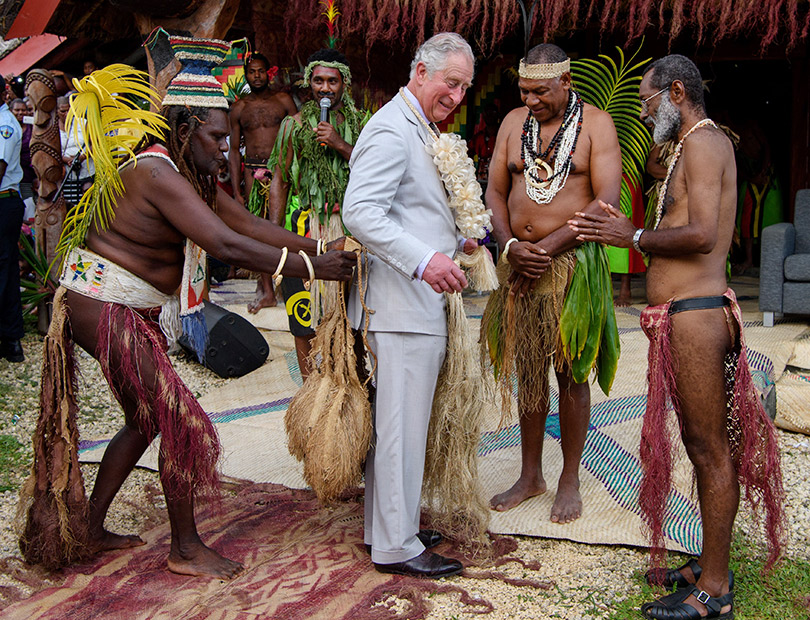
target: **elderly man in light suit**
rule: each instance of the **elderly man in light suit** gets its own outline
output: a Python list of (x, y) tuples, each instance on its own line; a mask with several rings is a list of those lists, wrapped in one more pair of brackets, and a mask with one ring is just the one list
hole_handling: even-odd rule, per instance
[[(439, 172), (424, 147), (432, 139), (426, 125), (444, 120), (459, 104), (472, 81), (474, 58), (469, 45), (456, 33), (441, 33), (426, 41), (415, 53), (408, 85), (373, 116), (361, 134), (350, 160), (351, 172), (343, 208), (344, 225), (370, 250), (366, 306), (374, 311), (369, 317), (369, 343), (377, 357), (373, 443), (366, 460), (365, 521), (364, 537), (377, 571), (433, 578), (458, 574), (463, 568), (459, 562), (425, 550), (442, 539), (432, 530), (419, 530), (420, 504), (428, 426), (437, 377), (445, 356), (447, 337), (444, 291), (460, 291), (467, 285), (465, 276), (452, 259), (459, 247), (469, 251), (477, 242), (460, 238)], [(355, 286), (349, 301), (350, 318), (357, 329), (363, 327), (363, 311)]]

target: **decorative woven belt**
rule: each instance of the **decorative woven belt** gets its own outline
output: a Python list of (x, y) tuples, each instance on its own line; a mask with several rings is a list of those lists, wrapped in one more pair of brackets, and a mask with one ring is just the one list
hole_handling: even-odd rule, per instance
[(3, 199), (13, 197), (18, 197), (19, 195), (18, 191), (13, 189), (8, 189), (6, 190), (0, 191), (0, 199)]

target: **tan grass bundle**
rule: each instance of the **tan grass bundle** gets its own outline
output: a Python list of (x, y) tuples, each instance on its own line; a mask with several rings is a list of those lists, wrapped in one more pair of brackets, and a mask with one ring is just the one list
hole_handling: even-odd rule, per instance
[[(310, 292), (311, 296), (310, 307), (312, 325), (318, 325), (337, 308), (338, 300), (338, 289), (343, 288), (343, 283), (336, 281), (316, 280), (313, 284)], [(314, 211), (310, 212), (309, 221), (311, 238), (329, 243), (345, 235), (341, 216), (337, 213), (332, 215), (326, 222), (322, 223), (319, 217)], [(347, 247), (345, 251), (354, 251)]]
[[(304, 479), (313, 489), (322, 503), (327, 505), (336, 501), (343, 491), (360, 483), (363, 472), (363, 466), (372, 436), (371, 409), (367, 391), (358, 374), (353, 335), (346, 312), (343, 286), (338, 291), (338, 302), (317, 328), (311, 352), (312, 371), (290, 404), (285, 419), (290, 453), (304, 463)], [(362, 280), (362, 268), (357, 277)]]
[(430, 510), (431, 524), (448, 537), (482, 551), (488, 546), (486, 531), (489, 521), (489, 508), (482, 494), (478, 473), (478, 451), (483, 413), (490, 396), (489, 383), (485, 382), (474, 340), (469, 329), (460, 293), (445, 294), (448, 320), (447, 353), (437, 382), (428, 434), (423, 492), (425, 501)]
[(492, 256), (488, 250), (483, 246), (478, 246), (472, 254), (467, 254), (463, 252), (458, 252), (457, 259), (460, 265), (465, 269), (469, 282), (470, 287), (478, 291), (492, 291), (497, 289), (499, 284)]

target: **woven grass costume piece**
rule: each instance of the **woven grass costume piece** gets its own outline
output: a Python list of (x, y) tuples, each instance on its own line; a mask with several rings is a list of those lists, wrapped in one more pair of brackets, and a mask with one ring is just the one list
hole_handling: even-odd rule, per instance
[(70, 329), (64, 296), (66, 291), (60, 288), (54, 298), (52, 321), (43, 347), (43, 367), (40, 398), (41, 411), (33, 439), (34, 460), (31, 473), (21, 489), (16, 519), (16, 527), (23, 556), (28, 562), (42, 565), (49, 569), (55, 569), (88, 556), (88, 505), (78, 460), (77, 395), (77, 382)]
[[(290, 453), (304, 463), (304, 478), (316, 493), (320, 501), (327, 505), (336, 501), (344, 490), (359, 484), (362, 478), (365, 455), (368, 451), (373, 431), (370, 403), (366, 386), (360, 379), (354, 347), (355, 340), (346, 311), (343, 286), (338, 291), (338, 302), (317, 328), (310, 356), (312, 369), (304, 384), (290, 403), (285, 418)], [(364, 284), (362, 262), (358, 261), (358, 279)]]
[(521, 409), (533, 410), (539, 408), (547, 395), (549, 383), (549, 369), (553, 358), (557, 372), (564, 369), (566, 361), (560, 336), (559, 322), (574, 261), (574, 252), (569, 252), (553, 259), (551, 266), (538, 281), (531, 293), (523, 297), (511, 295), (507, 280), (512, 271), (511, 266), (504, 257), (499, 261), (497, 272), (501, 287), (492, 293), (482, 318), (480, 341), (482, 359), (491, 362), (501, 399), (504, 419), (511, 409), (513, 368), (517, 375), (519, 405)]
[(553, 356), (555, 372), (562, 372), (569, 366), (574, 381), (584, 383), (595, 369), (599, 384), (606, 395), (610, 392), (621, 351), (612, 299), (612, 288), (605, 250), (600, 244), (586, 243), (553, 259), (550, 269), (539, 279), (531, 292), (523, 297), (510, 295), (511, 286), (507, 281), (513, 270), (504, 256), (499, 262), (497, 275), (502, 286), (491, 295), (482, 318), (480, 341), (482, 361), (491, 363), (502, 401), (503, 423), (511, 410), (512, 374), (517, 376), (519, 411), (536, 410), (545, 402), (549, 387), (549, 370)]
[(438, 377), (428, 431), (425, 469), (423, 481), (423, 497), (428, 508), (432, 525), (447, 537), (472, 546), (474, 550), (486, 547), (486, 532), (489, 521), (489, 507), (483, 496), (478, 473), (478, 450), (484, 411), (491, 398), (487, 382), (482, 380), (482, 371), (460, 293), (445, 294), (448, 325), (447, 354)]

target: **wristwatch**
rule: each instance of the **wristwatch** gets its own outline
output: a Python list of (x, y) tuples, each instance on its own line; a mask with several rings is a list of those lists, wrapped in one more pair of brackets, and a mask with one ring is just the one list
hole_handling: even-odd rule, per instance
[(644, 253), (640, 246), (639, 242), (642, 234), (645, 232), (645, 228), (638, 228), (635, 232), (632, 240), (633, 248), (640, 253)]

